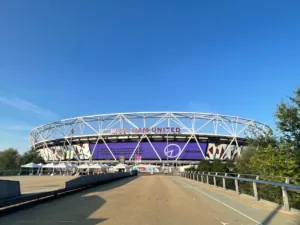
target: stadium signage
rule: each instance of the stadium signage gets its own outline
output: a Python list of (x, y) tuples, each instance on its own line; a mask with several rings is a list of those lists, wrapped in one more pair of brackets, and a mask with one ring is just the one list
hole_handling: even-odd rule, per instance
[(118, 128), (110, 129), (111, 134), (126, 134), (133, 133), (137, 134), (144, 133), (180, 133), (180, 128), (176, 127), (154, 127), (152, 128)]

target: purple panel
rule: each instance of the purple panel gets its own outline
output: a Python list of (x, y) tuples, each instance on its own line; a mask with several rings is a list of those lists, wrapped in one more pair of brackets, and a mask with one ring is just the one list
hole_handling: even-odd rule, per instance
[[(172, 160), (176, 159), (178, 155), (182, 150), (186, 143), (182, 142), (152, 142), (153, 147), (154, 147), (161, 159), (168, 159)], [(129, 159), (137, 145), (137, 142), (127, 142), (123, 143), (109, 143), (107, 144), (112, 152), (116, 158), (119, 159), (119, 156), (125, 156), (126, 159)], [(181, 154), (179, 159), (184, 160), (197, 160), (204, 159), (202, 154), (199, 149), (197, 143), (188, 143), (187, 145)], [(141, 142), (134, 155), (142, 155), (142, 160), (149, 159), (159, 159), (157, 155), (151, 146), (149, 142)], [(101, 143), (96, 145), (95, 150), (93, 154), (92, 159), (113, 159), (113, 157), (105, 145)], [(202, 150), (205, 156), (207, 145), (207, 143), (199, 143)], [(94, 148), (95, 144), (91, 144), (90, 149)]]

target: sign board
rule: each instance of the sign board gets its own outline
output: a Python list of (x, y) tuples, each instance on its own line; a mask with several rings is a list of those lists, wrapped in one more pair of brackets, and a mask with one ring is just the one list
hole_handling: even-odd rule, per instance
[(136, 162), (139, 163), (141, 162), (142, 158), (142, 156), (140, 155), (136, 155)]
[(154, 127), (150, 128), (145, 127), (141, 128), (114, 128), (110, 129), (110, 133), (113, 134), (134, 134), (151, 133), (156, 134), (169, 133), (178, 134), (181, 132), (179, 127)]
[(179, 160), (200, 160), (205, 159), (204, 157), (206, 153), (207, 143), (201, 143), (191, 142), (187, 143), (183, 142), (152, 142), (151, 144), (148, 142), (141, 142), (137, 148), (138, 143), (134, 142), (122, 142), (118, 143), (109, 143), (105, 144), (103, 143), (94, 144), (90, 144), (90, 149), (94, 149), (94, 151), (91, 158), (95, 160), (100, 159), (114, 159), (113, 154), (117, 159), (120, 156), (125, 156), (126, 160), (136, 160), (135, 155), (140, 155), (143, 160), (156, 160), (160, 158), (162, 160), (174, 160), (178, 157)]

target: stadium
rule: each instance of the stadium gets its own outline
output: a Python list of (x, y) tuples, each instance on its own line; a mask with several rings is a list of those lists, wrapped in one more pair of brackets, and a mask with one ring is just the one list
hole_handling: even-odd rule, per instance
[(39, 126), (32, 130), (29, 135), (31, 148), (37, 150), (46, 162), (61, 161), (65, 161), (77, 163), (89, 161), (110, 164), (125, 160), (127, 164), (133, 164), (137, 162), (148, 163), (154, 163), (157, 165), (168, 163), (176, 163), (176, 165), (183, 165), (196, 163), (202, 160), (212, 160), (216, 159), (227, 160), (240, 156), (242, 151), (247, 147), (247, 137), (254, 133), (259, 134), (263, 134), (271, 129), (266, 125), (256, 121), (235, 116), (196, 112), (134, 112), (130, 113), (122, 113), (104, 114), (71, 118), (58, 121)]

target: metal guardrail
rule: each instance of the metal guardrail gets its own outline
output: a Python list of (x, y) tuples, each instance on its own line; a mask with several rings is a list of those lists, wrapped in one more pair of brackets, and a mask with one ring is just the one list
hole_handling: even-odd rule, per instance
[(259, 180), (259, 176), (256, 176), (256, 179), (244, 178), (243, 178), (238, 175), (237, 177), (229, 176), (228, 176), (226, 172), (224, 176), (216, 174), (210, 174), (209, 171), (206, 175), (204, 172), (184, 172), (180, 174), (180, 176), (186, 178), (199, 181), (204, 184), (204, 177), (206, 177), (206, 183), (210, 185), (208, 177), (213, 177), (214, 186), (217, 186), (216, 178), (221, 178), (223, 182), (223, 188), (226, 189), (226, 179), (230, 179), (235, 181), (235, 192), (240, 195), (239, 188), (239, 181), (243, 181), (250, 182), (253, 184), (253, 192), (255, 200), (259, 200), (257, 186), (257, 184), (263, 184), (281, 187), (282, 191), (283, 205), (284, 209), (288, 211), (290, 210), (288, 195), (287, 191), (290, 191), (300, 193), (300, 185), (290, 184), (289, 182), (289, 178), (286, 178), (285, 183), (272, 181)]
[[(250, 176), (254, 177), (258, 176), (266, 178), (281, 179), (287, 179), (291, 180), (300, 181), (300, 178), (289, 177), (285, 176), (274, 176), (266, 175), (250, 174), (233, 173), (231, 172), (217, 172), (201, 171), (197, 171), (199, 172), (201, 172), (213, 174), (224, 174), (226, 173), (227, 175), (240, 176), (240, 177), (245, 176)], [(188, 172), (196, 172), (196, 171), (185, 171)]]

